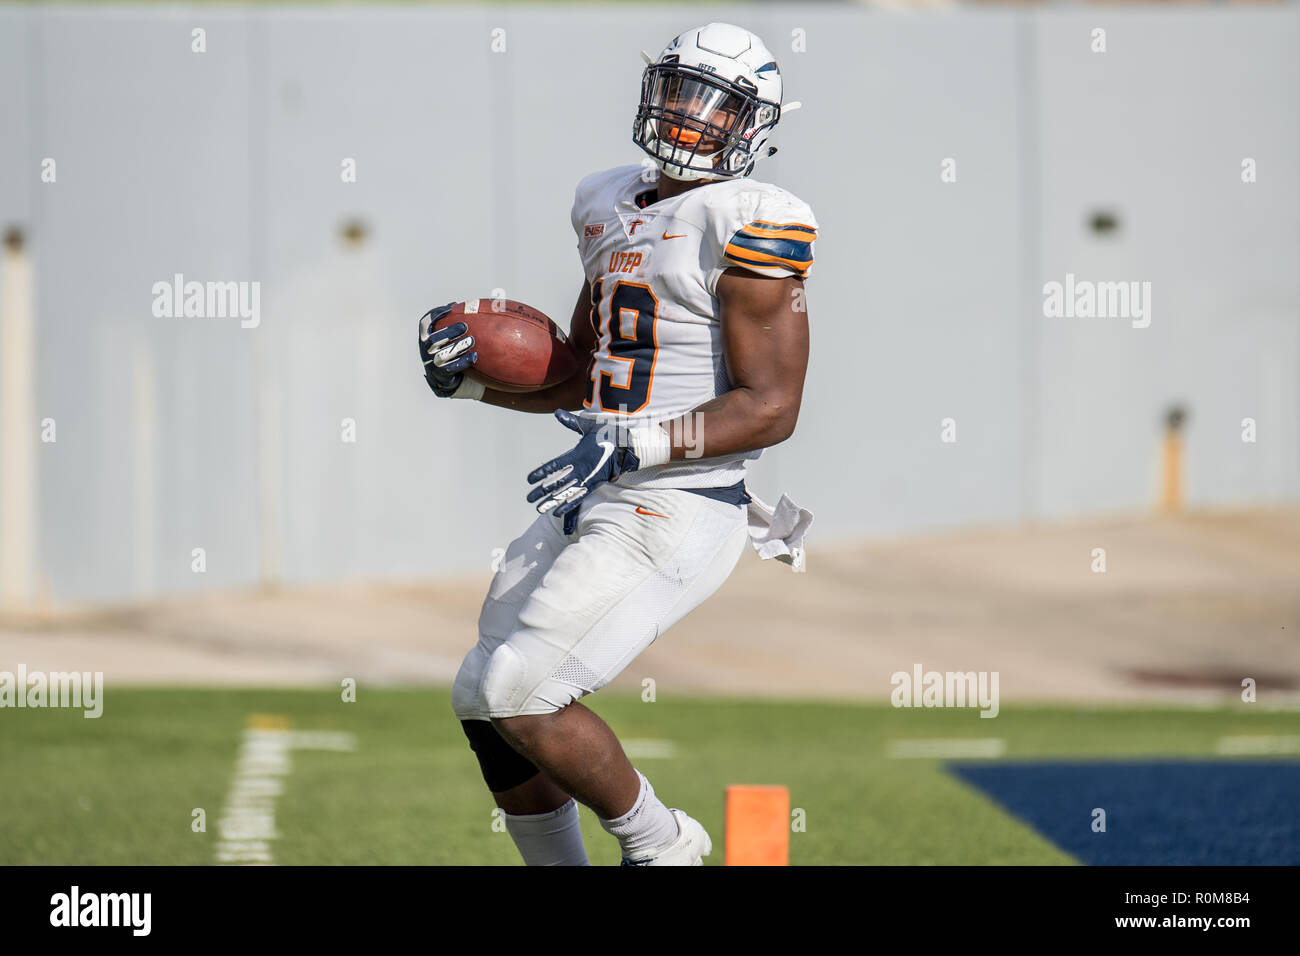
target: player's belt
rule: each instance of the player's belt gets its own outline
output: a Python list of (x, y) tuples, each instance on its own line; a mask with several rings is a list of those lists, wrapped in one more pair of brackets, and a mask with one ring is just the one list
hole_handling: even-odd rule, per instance
[[(743, 479), (732, 486), (717, 488), (685, 488), (671, 489), (688, 492), (739, 506), (747, 505), (752, 499), (747, 493)], [(563, 534), (567, 536), (572, 535), (576, 529), (579, 514), (581, 509), (575, 509), (565, 515), (563, 521)]]
[(678, 489), (731, 504), (740, 505), (748, 504), (751, 500), (746, 490), (744, 479), (731, 486), (719, 488), (686, 488)]

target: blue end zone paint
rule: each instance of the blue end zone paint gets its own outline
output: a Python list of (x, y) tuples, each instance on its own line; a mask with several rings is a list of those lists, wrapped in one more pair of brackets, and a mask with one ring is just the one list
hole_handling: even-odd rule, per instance
[[(1091, 865), (1300, 865), (1300, 762), (1168, 762), (1028, 763), (950, 764), (949, 771), (982, 791), (1068, 853)], [(1106, 833), (1091, 832), (1092, 812), (1097, 806), (1106, 810)]]

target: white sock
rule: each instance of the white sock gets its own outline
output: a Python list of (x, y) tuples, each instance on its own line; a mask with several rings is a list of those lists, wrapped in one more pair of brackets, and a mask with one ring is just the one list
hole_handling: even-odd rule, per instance
[(590, 866), (584, 847), (576, 800), (570, 799), (565, 805), (551, 812), (533, 815), (514, 815), (503, 813), (507, 828), (527, 866)]
[(650, 850), (667, 845), (677, 838), (679, 830), (676, 820), (670, 811), (656, 796), (647, 778), (638, 769), (637, 774), (641, 782), (641, 788), (637, 800), (627, 813), (613, 820), (599, 819), (604, 829), (618, 839), (624, 858), (633, 859), (645, 856)]

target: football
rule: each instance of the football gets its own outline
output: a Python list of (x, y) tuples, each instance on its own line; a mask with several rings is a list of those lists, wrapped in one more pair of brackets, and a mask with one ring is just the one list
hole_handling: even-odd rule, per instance
[(490, 388), (512, 392), (528, 392), (550, 387), (571, 377), (577, 370), (578, 363), (562, 330), (542, 312), (516, 300), (477, 299), (454, 304), (450, 312), (434, 323), (435, 332), (463, 320), (474, 338), (478, 361), (465, 373)]

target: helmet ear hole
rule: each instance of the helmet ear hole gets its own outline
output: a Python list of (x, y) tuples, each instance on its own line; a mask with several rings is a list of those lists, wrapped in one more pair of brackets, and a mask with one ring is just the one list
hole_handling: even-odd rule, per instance
[(770, 146), (767, 150), (767, 156), (770, 157), (776, 154), (778, 150), (776, 146)]

